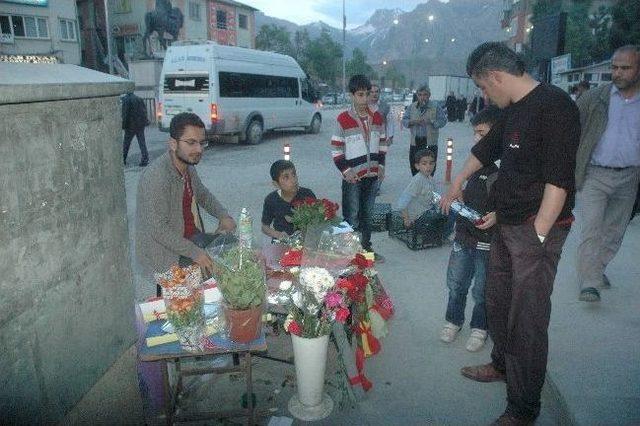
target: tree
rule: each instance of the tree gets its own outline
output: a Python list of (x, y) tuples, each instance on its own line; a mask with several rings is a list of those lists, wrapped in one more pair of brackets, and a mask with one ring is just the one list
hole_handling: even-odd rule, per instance
[(310, 41), (306, 50), (309, 62), (309, 73), (320, 80), (335, 86), (337, 77), (341, 72), (341, 63), (343, 52), (342, 47), (333, 40), (327, 30), (323, 29), (319, 37)]
[(308, 55), (308, 49), (310, 42), (310, 38), (308, 33), (306, 29), (301, 30), (296, 30), (293, 40), (293, 56), (303, 69), (307, 72), (310, 68), (310, 63)]
[(373, 69), (366, 61), (367, 57), (359, 48), (354, 48), (351, 59), (347, 61), (345, 66), (347, 75), (364, 74), (372, 80), (377, 79), (377, 73)]
[(567, 22), (565, 40), (565, 52), (570, 52), (572, 56), (572, 65), (579, 66), (592, 62), (591, 52), (594, 42), (594, 38), (589, 27), (589, 9), (591, 1), (573, 1), (567, 12)]
[(384, 74), (386, 80), (388, 85), (390, 83), (393, 90), (397, 88), (406, 86), (406, 77), (396, 69), (394, 65), (388, 64), (386, 67)]
[(262, 25), (256, 37), (256, 49), (275, 52), (288, 55), (292, 55), (294, 50), (290, 38), (290, 33), (285, 28), (274, 24)]
[(611, 48), (615, 49), (627, 44), (640, 44), (640, 0), (620, 0), (612, 9), (612, 24), (610, 36), (610, 40)]

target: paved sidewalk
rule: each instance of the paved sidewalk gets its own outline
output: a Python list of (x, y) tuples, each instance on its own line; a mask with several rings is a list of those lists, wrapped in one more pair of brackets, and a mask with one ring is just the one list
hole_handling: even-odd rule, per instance
[[(504, 383), (480, 384), (465, 379), (458, 373), (461, 366), (489, 361), (490, 344), (478, 353), (468, 353), (464, 347), (469, 330), (466, 325), (457, 340), (449, 345), (439, 342), (438, 335), (443, 322), (447, 294), (445, 278), (450, 246), (414, 252), (398, 241), (389, 239), (384, 232), (373, 234), (373, 244), (388, 260), (378, 268), (398, 311), (390, 324), (390, 334), (383, 342), (383, 351), (366, 364), (367, 375), (374, 383), (374, 387), (356, 409), (336, 410), (324, 424), (413, 425), (417, 424), (472, 425), (488, 424), (502, 413), (506, 405)], [(639, 425), (640, 418), (640, 218), (631, 222), (621, 250), (607, 273), (614, 287), (603, 291), (600, 304), (578, 302), (575, 275), (576, 239), (580, 216), (566, 243), (555, 285), (550, 331), (549, 376), (543, 394), (543, 409), (537, 425), (577, 424), (582, 425)], [(291, 143), (293, 159), (297, 166), (302, 185), (312, 188), (317, 194), (340, 202), (339, 179), (330, 158), (329, 142), (336, 112), (325, 111), (323, 129), (319, 135), (306, 135), (299, 132), (281, 133), (270, 136), (259, 146), (230, 145), (210, 147), (198, 168), (202, 180), (236, 216), (244, 205), (254, 212), (256, 234), (263, 197), (272, 189), (267, 167), (282, 154), (282, 143)], [(141, 423), (138, 397), (132, 359), (135, 351), (128, 351), (67, 419), (68, 424), (81, 424), (85, 418), (101, 424)], [(382, 187), (379, 202), (393, 202), (409, 179), (407, 159), (408, 144), (406, 131), (398, 131), (388, 159), (387, 178)], [(441, 132), (441, 138), (454, 137), (454, 169), (460, 168), (469, 150), (472, 133), (468, 123), (450, 123)], [(135, 165), (125, 169), (129, 226), (133, 230), (136, 185), (141, 169)], [(152, 159), (164, 151), (167, 134), (148, 127), (147, 138)], [(444, 176), (444, 158), (439, 158), (437, 177)], [(472, 306), (471, 301), (466, 310), (469, 319)], [(137, 154), (137, 146), (133, 144), (131, 155)], [(276, 415), (290, 416), (285, 409)], [(210, 230), (213, 221), (205, 218)]]

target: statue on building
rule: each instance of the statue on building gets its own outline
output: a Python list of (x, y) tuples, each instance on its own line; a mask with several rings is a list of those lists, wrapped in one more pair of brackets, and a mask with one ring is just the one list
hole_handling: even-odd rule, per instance
[(155, 9), (145, 14), (145, 23), (146, 27), (143, 42), (145, 53), (150, 57), (153, 52), (149, 42), (149, 38), (154, 32), (157, 33), (159, 42), (164, 51), (167, 47), (167, 38), (165, 38), (165, 33), (171, 34), (173, 41), (177, 40), (179, 32), (183, 25), (184, 17), (180, 9), (176, 7), (172, 7), (170, 0), (156, 0), (156, 4)]

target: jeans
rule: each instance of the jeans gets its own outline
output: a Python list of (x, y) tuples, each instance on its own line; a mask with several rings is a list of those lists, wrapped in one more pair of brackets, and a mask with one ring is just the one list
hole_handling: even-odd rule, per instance
[(465, 309), (468, 291), (473, 281), (472, 297), (475, 303), (470, 324), (471, 328), (486, 330), (487, 326), (484, 293), (486, 278), (486, 273), (489, 257), (489, 251), (465, 247), (454, 241), (447, 272), (447, 286), (450, 290), (445, 319), (449, 322), (458, 326), (463, 326), (465, 318)]
[[(437, 166), (438, 145), (428, 145), (425, 137), (416, 137), (415, 140), (416, 145), (410, 145), (409, 156), (410, 167), (412, 175), (416, 175), (419, 171), (415, 168), (415, 164), (414, 157), (417, 152), (423, 149), (428, 149), (432, 151), (436, 159), (436, 164)], [(431, 176), (434, 176), (436, 168), (434, 164), (434, 169), (431, 174)]]
[(551, 310), (551, 297), (558, 264), (564, 243), (571, 227), (554, 225), (547, 235), (543, 244), (539, 241), (533, 224), (526, 223), (519, 225), (498, 225), (491, 246), (485, 291), (485, 299), (489, 334), (494, 343), (491, 358), (495, 369), (506, 373), (507, 395), (508, 404), (506, 412), (512, 415), (533, 420), (538, 416), (540, 409), (540, 396), (546, 373), (548, 346), (548, 328)]
[(124, 133), (123, 146), (123, 160), (125, 164), (133, 137), (136, 136), (140, 150), (141, 154), (141, 164), (145, 164), (148, 163), (148, 153), (145, 140), (145, 130), (143, 127), (142, 129), (136, 130), (125, 129)]
[(353, 185), (344, 180), (342, 182), (342, 205), (343, 217), (351, 226), (355, 230), (361, 233), (362, 237), (361, 243), (364, 249), (370, 251), (371, 249), (371, 224), (372, 216), (376, 195), (379, 185), (379, 181), (377, 177), (365, 177)]

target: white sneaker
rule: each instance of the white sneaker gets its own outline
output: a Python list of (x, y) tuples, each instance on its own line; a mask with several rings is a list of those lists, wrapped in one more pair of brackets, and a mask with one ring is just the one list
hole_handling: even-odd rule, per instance
[(476, 352), (480, 350), (484, 346), (487, 336), (487, 331), (485, 330), (473, 328), (471, 331), (471, 334), (468, 340), (467, 339), (466, 349), (471, 352)]
[(446, 343), (450, 343), (454, 341), (460, 329), (460, 327), (456, 325), (449, 322), (446, 323), (442, 330), (440, 334), (440, 340)]

